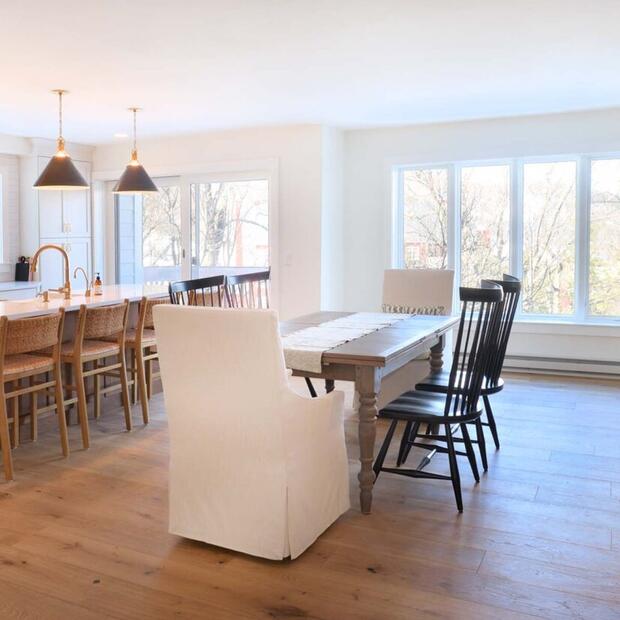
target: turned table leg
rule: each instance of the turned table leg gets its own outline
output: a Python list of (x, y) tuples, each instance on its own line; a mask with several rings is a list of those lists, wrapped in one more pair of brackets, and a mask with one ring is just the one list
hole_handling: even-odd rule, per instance
[(441, 335), (438, 340), (437, 344), (433, 345), (430, 350), (430, 365), (431, 373), (440, 372), (443, 366), (443, 352), (445, 344), (445, 335)]
[(359, 397), (359, 418), (358, 429), (361, 467), (358, 476), (360, 491), (360, 504), (362, 513), (367, 514), (371, 513), (372, 493), (375, 477), (373, 469), (375, 440), (376, 436), (377, 402), (377, 397), (380, 387), (381, 372), (378, 368), (367, 366), (357, 366), (355, 384)]

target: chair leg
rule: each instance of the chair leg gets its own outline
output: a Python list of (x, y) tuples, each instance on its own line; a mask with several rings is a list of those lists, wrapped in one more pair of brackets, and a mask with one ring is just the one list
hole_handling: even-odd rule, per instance
[(476, 430), (476, 434), (483, 467), (484, 471), (488, 471), (488, 463), (486, 449), (486, 442), (484, 434), (483, 426), (479, 417), (475, 422)]
[(2, 453), (5, 477), (7, 481), (14, 480), (11, 446), (11, 442), (8, 421), (6, 399), (4, 393), (4, 388), (0, 389), (0, 447)]
[(147, 389), (145, 371), (145, 363), (143, 358), (144, 352), (143, 347), (139, 347), (135, 350), (134, 361), (134, 367), (136, 371), (134, 375), (134, 389), (137, 383), (138, 384), (140, 401), (144, 425), (149, 423), (149, 398), (147, 393)]
[(397, 459), (397, 467), (400, 467), (404, 460), (404, 456), (406, 449), (409, 444), (411, 429), (413, 425), (413, 421), (407, 421), (401, 440), (399, 451)]
[(402, 459), (402, 464), (404, 464), (407, 460), (411, 450), (413, 446), (412, 445), (413, 442), (418, 435), (420, 424), (420, 422), (416, 422), (413, 426), (409, 433), (410, 440), (405, 447)]
[(58, 420), (62, 451), (65, 457), (69, 457), (69, 450), (68, 435), (63, 394), (62, 381), (60, 364), (54, 365), (54, 378), (55, 384), (54, 388), (55, 392), (56, 411)]
[(304, 377), (307, 387), (312, 398), (316, 398), (317, 394), (315, 389), (309, 377)]
[[(145, 370), (147, 390), (148, 399), (152, 398), (152, 360), (148, 360), (145, 366)], [(150, 348), (148, 348), (146, 353), (150, 353)]]
[(375, 474), (375, 483), (377, 479), (382, 467), (390, 445), (392, 439), (399, 420), (393, 419), (387, 433), (373, 466), (373, 470)]
[(129, 401), (129, 394), (127, 377), (126, 372), (126, 365), (124, 351), (121, 351), (119, 356), (121, 388), (121, 397), (125, 415), (126, 427), (128, 431), (132, 431), (132, 426), (131, 411)]
[[(94, 415), (95, 419), (99, 419), (101, 415), (101, 374), (96, 374), (93, 376), (94, 384)], [(95, 360), (94, 365), (96, 369), (99, 365), (99, 362)]]
[(460, 478), (454, 444), (452, 437), (451, 426), (450, 424), (444, 424), (445, 428), (446, 438), (450, 468), (451, 478), (456, 501), (458, 511), (463, 512), (462, 496), (461, 491)]
[[(33, 391), (30, 395), (30, 435), (33, 442), (37, 441), (38, 437), (38, 393)], [(33, 387), (35, 384), (36, 377), (32, 375), (29, 379), (29, 386)], [(48, 382), (49, 373), (45, 373), (45, 382)], [(49, 398), (48, 392), (46, 389), (46, 402)]]
[(83, 448), (88, 450), (90, 443), (86, 398), (84, 382), (83, 369), (81, 361), (79, 361), (73, 365), (73, 371), (75, 387), (77, 393), (78, 407), (78, 413), (81, 429)]
[(463, 438), (464, 445), (474, 478), (477, 483), (481, 480), (480, 479), (475, 453), (473, 447), (466, 424), (461, 424), (461, 430)]
[(137, 373), (136, 350), (133, 348), (129, 348), (129, 365), (128, 370), (131, 379), (130, 392), (131, 403), (133, 406), (136, 402), (138, 396)]
[(483, 399), (487, 416), (488, 423), (492, 434), (496, 449), (500, 449), (500, 444), (496, 424), (488, 395), (483, 394)]
[[(19, 416), (19, 397), (13, 397), (11, 400), (11, 413), (13, 420), (13, 435), (12, 433), (13, 446), (14, 448), (19, 446), (20, 439)], [(19, 381), (12, 381), (12, 389), (15, 390), (19, 389)]]
[[(73, 369), (73, 365), (70, 363), (65, 363), (65, 385), (69, 386), (74, 384)], [(72, 389), (66, 386), (65, 391), (65, 399), (68, 400), (72, 398)], [(70, 417), (70, 413), (73, 405), (69, 405), (66, 409), (66, 416), (67, 424), (71, 423)]]

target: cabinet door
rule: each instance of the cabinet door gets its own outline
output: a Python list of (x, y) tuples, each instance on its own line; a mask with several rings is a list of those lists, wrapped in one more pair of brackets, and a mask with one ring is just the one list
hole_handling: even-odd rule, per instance
[[(89, 236), (90, 232), (90, 190), (62, 191), (62, 208), (63, 220), (62, 225), (63, 233), (68, 236), (79, 237)], [(86, 162), (76, 161), (74, 159), (74, 164), (86, 180), (90, 183), (90, 164)]]
[[(65, 249), (69, 257), (69, 262), (71, 282), (72, 287), (83, 290), (84, 286), (83, 276), (78, 280), (73, 280), (73, 270), (79, 266), (83, 267), (91, 278), (90, 270), (91, 266), (90, 251), (90, 239), (73, 239), (68, 241), (65, 239), (49, 239), (48, 242), (56, 243)], [(64, 284), (64, 265), (61, 253), (55, 250), (45, 250), (40, 257), (40, 274), (41, 290), (53, 288), (61, 288)]]
[[(62, 193), (63, 192), (55, 190), (37, 190), (39, 214), (39, 231), (40, 237), (46, 238), (63, 236)], [(39, 175), (52, 158), (47, 157), (39, 157), (38, 161)]]

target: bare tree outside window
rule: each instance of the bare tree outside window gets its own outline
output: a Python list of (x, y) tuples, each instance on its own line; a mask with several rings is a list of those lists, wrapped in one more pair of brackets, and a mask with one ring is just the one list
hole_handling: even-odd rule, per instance
[(510, 168), (506, 165), (462, 167), (461, 177), (461, 286), (478, 287), (482, 278), (500, 278), (509, 271)]
[(565, 315), (574, 313), (575, 255), (576, 165), (574, 161), (547, 163), (533, 163), (524, 165), (523, 215), (523, 310), (528, 313)]
[(589, 312), (597, 316), (620, 316), (620, 160), (614, 160), (596, 160), (592, 162), (591, 173), (590, 249), (589, 292)]
[(192, 206), (193, 255), (198, 267), (206, 268), (218, 266), (247, 267), (260, 267), (269, 266), (268, 202), (268, 180), (249, 180), (244, 181), (196, 183), (191, 186)]
[(180, 189), (179, 185), (161, 185), (157, 194), (143, 194), (142, 199), (142, 247), (144, 278), (145, 282), (156, 280), (170, 280), (180, 277), (181, 252), (182, 248)]
[(431, 268), (442, 269), (447, 267), (448, 232), (448, 174), (445, 168), (408, 170), (403, 173), (404, 222), (404, 255), (406, 268)]

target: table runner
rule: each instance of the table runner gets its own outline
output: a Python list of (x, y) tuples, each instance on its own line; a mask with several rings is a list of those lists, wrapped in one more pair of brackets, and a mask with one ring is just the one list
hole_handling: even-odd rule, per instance
[(359, 312), (296, 331), (282, 338), (286, 365), (290, 369), (307, 372), (320, 373), (322, 367), (321, 362), (323, 352), (360, 337), (388, 326), (412, 316), (412, 314)]

